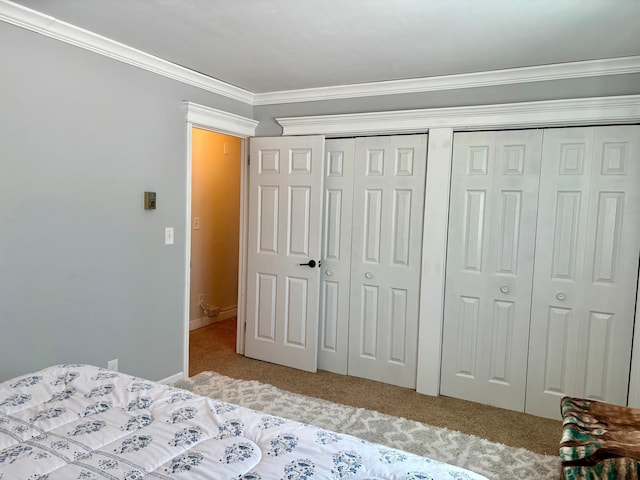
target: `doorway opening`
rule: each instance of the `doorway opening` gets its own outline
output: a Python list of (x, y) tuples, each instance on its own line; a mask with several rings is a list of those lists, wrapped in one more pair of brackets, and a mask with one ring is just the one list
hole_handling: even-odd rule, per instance
[[(241, 214), (241, 193), (242, 139), (220, 133), (193, 127), (191, 131), (191, 205), (190, 232), (191, 244), (190, 253), (189, 340), (193, 340), (192, 332), (206, 328), (215, 323), (224, 322), (229, 325), (235, 341), (236, 322), (238, 305), (239, 246)], [(207, 360), (200, 357), (207, 352), (206, 348), (190, 349), (189, 377)], [(197, 338), (205, 338), (200, 331)]]

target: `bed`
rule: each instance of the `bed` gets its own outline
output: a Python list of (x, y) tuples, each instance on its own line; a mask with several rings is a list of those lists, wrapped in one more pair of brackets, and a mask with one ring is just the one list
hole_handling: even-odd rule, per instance
[(464, 469), (358, 439), (219, 401), (166, 385), (87, 365), (59, 365), (0, 383), (0, 480), (116, 479), (289, 480), (325, 479), (470, 480), (486, 479), (482, 476)]

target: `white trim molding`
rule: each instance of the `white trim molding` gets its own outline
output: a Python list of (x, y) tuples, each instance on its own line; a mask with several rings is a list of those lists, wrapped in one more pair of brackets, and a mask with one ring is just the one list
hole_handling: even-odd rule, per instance
[(232, 318), (237, 316), (237, 306), (222, 308), (219, 313), (215, 316), (211, 317), (204, 316), (200, 318), (190, 320), (189, 329), (190, 331), (193, 330)]
[(201, 127), (207, 129), (214, 129), (216, 132), (239, 137), (244, 138), (255, 136), (255, 131), (259, 121), (220, 110), (204, 106), (190, 102), (184, 100), (183, 107), (187, 116), (187, 122), (191, 123), (193, 127)]
[(640, 408), (640, 271), (639, 269), (638, 277), (638, 281), (637, 285), (635, 310), (634, 339), (632, 349), (631, 367), (629, 387), (628, 398), (628, 406), (635, 408)]
[(238, 305), (224, 311), (224, 315), (237, 315), (237, 353), (243, 354), (246, 292), (246, 278), (244, 274), (247, 253), (246, 240), (248, 228), (247, 211), (248, 191), (247, 138), (255, 136), (255, 130), (259, 122), (255, 120), (190, 102), (184, 101), (182, 105), (186, 117), (185, 128), (186, 147), (185, 158), (186, 173), (185, 182), (185, 209), (184, 292), (183, 317), (184, 326), (183, 333), (183, 372), (189, 372), (189, 334), (191, 326), (189, 298), (190, 300), (191, 226), (192, 181), (192, 129), (195, 127), (241, 138), (241, 160), (240, 211), (239, 252)]
[(524, 67), (460, 74), (334, 86), (259, 93), (255, 93), (203, 74), (60, 20), (56, 18), (7, 0), (0, 0), (0, 20), (157, 74), (252, 106), (388, 95), (403, 94), (493, 86), (590, 77), (640, 73), (640, 56), (633, 56)]
[(254, 95), (254, 105), (267, 105), (375, 96), (416, 93), (526, 83), (577, 78), (640, 73), (640, 56), (623, 57), (516, 68), (420, 78), (304, 89), (274, 92), (258, 93)]
[[(434, 128), (429, 131), (428, 138), (427, 167), (423, 220), (422, 255), (420, 290), (419, 300), (420, 304), (418, 339), (418, 355), (416, 385), (416, 392), (434, 395), (439, 395), (441, 353), (444, 318), (445, 280), (451, 169), (451, 157), (453, 141), (453, 130), (449, 128)], [(441, 234), (432, 234), (433, 229)], [(435, 318), (428, 318), (426, 312)]]
[(423, 132), (431, 128), (453, 128), (457, 131), (499, 128), (530, 128), (578, 125), (630, 123), (638, 120), (640, 113), (640, 95), (620, 96), (557, 100), (487, 105), (379, 112), (333, 115), (275, 118), (283, 128), (283, 135), (315, 135), (322, 134), (328, 136), (387, 134), (398, 133)]
[(173, 385), (177, 382), (185, 379), (185, 377), (184, 372), (179, 372), (169, 377), (159, 380), (158, 383), (160, 383), (168, 385)]
[(7, 0), (0, 0), (0, 20), (67, 43), (148, 71), (155, 73), (210, 92), (251, 105), (253, 104), (254, 93), (248, 91), (160, 58), (76, 26), (59, 20), (54, 17), (42, 13)]

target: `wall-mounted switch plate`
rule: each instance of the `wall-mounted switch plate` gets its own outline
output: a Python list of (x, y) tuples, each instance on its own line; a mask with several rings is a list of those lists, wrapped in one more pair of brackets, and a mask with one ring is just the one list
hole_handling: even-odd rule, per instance
[(156, 192), (144, 192), (144, 207), (147, 211), (148, 210), (156, 209)]
[(193, 229), (195, 230), (199, 230), (200, 228), (200, 220), (198, 217), (194, 217), (193, 220)]
[(174, 228), (172, 227), (166, 227), (165, 230), (165, 245), (170, 245), (174, 244)]

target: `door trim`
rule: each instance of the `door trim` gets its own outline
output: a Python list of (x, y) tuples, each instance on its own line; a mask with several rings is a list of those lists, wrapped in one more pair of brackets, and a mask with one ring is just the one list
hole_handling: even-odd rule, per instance
[[(640, 95), (619, 96), (463, 107), (439, 108), (403, 111), (279, 118), (275, 119), (283, 126), (283, 135), (322, 134), (327, 136), (406, 133), (428, 131), (429, 135), (426, 181), (421, 292), (419, 325), (417, 391), (429, 395), (439, 395), (446, 257), (446, 241), (448, 226), (449, 192), (454, 131), (512, 128), (530, 128), (640, 123)], [(636, 299), (636, 309), (634, 337), (638, 339), (633, 345), (628, 405), (640, 408), (640, 296)]]
[(246, 257), (247, 197), (248, 193), (247, 182), (248, 175), (247, 168), (247, 138), (255, 135), (255, 130), (259, 122), (248, 118), (189, 102), (185, 100), (182, 105), (186, 115), (186, 176), (185, 235), (184, 291), (183, 320), (184, 325), (183, 336), (183, 378), (189, 378), (189, 315), (190, 281), (191, 235), (192, 164), (192, 128), (198, 128), (241, 138), (241, 175), (240, 198), (239, 261), (237, 319), (237, 340), (236, 349), (237, 353), (243, 353), (244, 343), (244, 326), (246, 311)]

